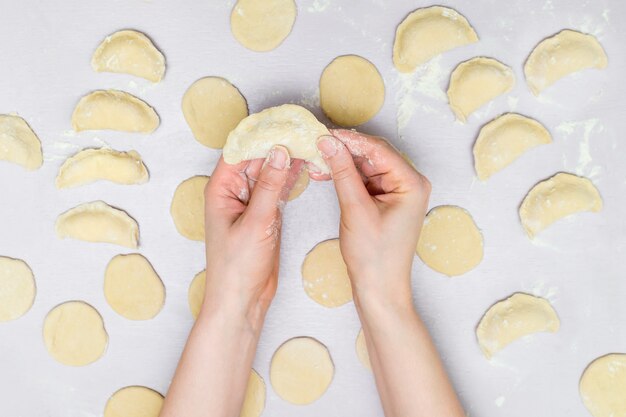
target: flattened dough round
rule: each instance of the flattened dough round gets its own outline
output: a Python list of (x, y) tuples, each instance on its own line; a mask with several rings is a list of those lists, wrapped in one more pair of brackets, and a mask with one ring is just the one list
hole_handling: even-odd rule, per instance
[(206, 284), (206, 269), (197, 274), (193, 279), (189, 287), (188, 292), (188, 301), (189, 307), (194, 318), (197, 318), (200, 312), (204, 297)]
[(467, 211), (457, 206), (440, 206), (432, 209), (426, 217), (421, 233), (417, 248), (417, 253), (424, 263), (434, 270), (449, 276), (456, 276), (466, 273), (478, 265), (483, 257), (483, 239), (480, 231)]
[(0, 322), (8, 321), (16, 319), (25, 314), (31, 307), (34, 301), (36, 290), (35, 280), (31, 269), (23, 260), (0, 256)]
[(384, 103), (385, 95), (385, 86), (381, 75), (375, 65), (368, 60), (356, 55), (344, 55), (336, 58), (323, 70), (320, 80), (320, 105), (325, 114), (336, 124), (347, 127), (356, 126), (366, 122), (376, 115)]
[(116, 391), (109, 399), (106, 404), (103, 417), (158, 417), (162, 407), (164, 399), (162, 395), (154, 390), (141, 386), (129, 386)]
[(205, 237), (204, 208), (204, 190), (209, 180), (209, 176), (194, 176), (182, 182), (176, 189), (172, 201), (170, 210), (172, 218), (179, 233), (185, 237), (192, 240), (203, 241)]
[(275, 392), (283, 399), (293, 404), (303, 405), (312, 403), (323, 395), (332, 381), (334, 374), (334, 366), (327, 348), (314, 338), (306, 337), (297, 337), (287, 341), (280, 346), (274, 354), (270, 366), (270, 379)]
[(217, 149), (223, 148), (228, 135), (237, 125), (243, 119), (248, 115), (247, 102), (237, 88), (225, 79), (218, 77), (205, 77), (194, 82), (186, 91), (182, 101), (183, 114), (196, 140), (200, 143), (210, 148)]
[(290, 192), (288, 197), (288, 201), (291, 201), (297, 198), (305, 191), (308, 186), (310, 181), (308, 168), (303, 168), (299, 176)]
[(618, 353), (605, 355), (596, 359), (585, 369), (580, 381), (579, 388), (581, 397), (585, 406), (594, 417), (619, 417), (626, 416), (626, 354)]
[(71, 366), (82, 366), (92, 363), (101, 357), (107, 348), (108, 336), (102, 318), (96, 309), (83, 301), (70, 301), (58, 305), (49, 312), (44, 321), (43, 331), (44, 343), (50, 355), (60, 363)]
[(292, 0), (238, 0), (232, 11), (230, 20), (232, 33), (239, 43), (251, 50), (259, 52), (269, 51), (279, 46), (290, 33), (296, 19), (297, 11), (296, 3)]
[(259, 417), (265, 408), (266, 392), (266, 387), (264, 382), (260, 375), (252, 368), (249, 378), (245, 395), (244, 401), (240, 415), (240, 417)]
[(358, 334), (355, 345), (356, 353), (359, 360), (363, 365), (365, 367), (370, 370), (372, 369), (368, 351), (367, 348), (364, 333), (362, 328)]
[(351, 286), (346, 265), (341, 254), (339, 243), (339, 239), (332, 239), (317, 244), (306, 256), (302, 266), (303, 286), (308, 296), (316, 302), (326, 307), (337, 307), (347, 303), (353, 299)]

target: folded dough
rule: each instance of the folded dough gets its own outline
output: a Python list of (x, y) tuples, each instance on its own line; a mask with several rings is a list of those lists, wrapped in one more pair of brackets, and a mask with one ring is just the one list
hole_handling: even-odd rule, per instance
[(28, 170), (34, 170), (39, 168), (43, 162), (41, 143), (39, 139), (23, 118), (15, 115), (0, 115), (0, 160), (3, 160), (21, 165)]

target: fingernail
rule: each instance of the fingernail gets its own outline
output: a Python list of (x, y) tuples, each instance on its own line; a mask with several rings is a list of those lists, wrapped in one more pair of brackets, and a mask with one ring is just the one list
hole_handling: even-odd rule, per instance
[(327, 136), (322, 136), (317, 139), (317, 146), (318, 148), (325, 158), (329, 158), (335, 155), (338, 149), (336, 139), (332, 136), (325, 135)]
[(283, 170), (290, 166), (290, 157), (288, 152), (286, 148), (282, 146), (278, 145), (272, 148), (267, 158), (267, 162), (271, 166), (276, 169)]

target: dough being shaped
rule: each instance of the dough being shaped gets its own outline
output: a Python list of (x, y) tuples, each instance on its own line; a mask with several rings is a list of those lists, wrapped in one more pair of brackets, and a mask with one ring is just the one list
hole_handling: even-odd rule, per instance
[(367, 348), (364, 333), (362, 328), (358, 334), (355, 345), (356, 353), (359, 360), (368, 370), (372, 370), (371, 364)]
[(320, 398), (326, 391), (334, 376), (334, 366), (327, 348), (313, 337), (295, 337), (282, 344), (273, 355), (270, 367), (270, 381), (276, 393), (283, 399), (293, 404), (300, 405), (310, 404)]
[(231, 164), (236, 164), (242, 161), (266, 157), (273, 146), (282, 145), (287, 148), (292, 158), (303, 159), (314, 164), (323, 173), (330, 173), (329, 168), (317, 148), (316, 141), (321, 136), (331, 134), (325, 126), (319, 122), (311, 112), (300, 106), (292, 104), (285, 104), (280, 106), (268, 108), (258, 113), (250, 115), (241, 121), (234, 130), (230, 132), (223, 150), (223, 156), (226, 163)]
[(384, 102), (385, 96), (385, 85), (382, 77), (375, 65), (368, 60), (356, 55), (344, 55), (336, 58), (323, 70), (320, 80), (320, 104), (323, 111), (329, 119), (338, 125), (348, 127), (360, 125), (368, 121), (377, 114)]
[(243, 119), (248, 116), (247, 102), (237, 88), (225, 79), (218, 77), (205, 77), (194, 82), (186, 91), (182, 101), (183, 114), (196, 140), (200, 143), (210, 148), (219, 149), (223, 148), (228, 135), (237, 125)]
[(626, 354), (619, 354), (615, 353), (606, 355), (595, 359), (585, 370), (580, 380), (579, 389), (582, 400), (585, 406), (593, 417), (620, 417), (626, 415)]
[(577, 213), (586, 211), (597, 212), (603, 208), (603, 201), (597, 189), (589, 179), (566, 173), (558, 173), (552, 177), (537, 184), (532, 188), (524, 199), (519, 209), (519, 214), (522, 225), (528, 236), (532, 238), (555, 222), (564, 217)]
[(24, 119), (18, 116), (0, 114), (0, 160), (4, 160), (9, 162), (18, 164), (29, 170), (36, 170), (43, 164), (43, 158), (41, 144), (39, 139)]
[(262, 52), (273, 50), (281, 44), (291, 31), (297, 15), (297, 8), (294, 0), (238, 0), (232, 11), (230, 20), (232, 33), (238, 42), (245, 47), (253, 51)]
[(24, 315), (31, 307), (34, 301), (36, 290), (35, 280), (32, 270), (23, 260), (0, 256), (0, 322), (10, 321), (18, 318)]
[(450, 105), (458, 120), (464, 123), (473, 112), (498, 96), (511, 90), (515, 84), (515, 77), (511, 68), (492, 58), (480, 57), (475, 57), (458, 65), (451, 74), (450, 83), (447, 93)]
[(262, 413), (265, 407), (266, 391), (265, 383), (259, 374), (252, 368), (249, 378), (246, 390), (244, 401), (240, 415), (240, 417), (259, 417)]
[(71, 366), (82, 366), (90, 364), (100, 358), (106, 350), (108, 337), (102, 318), (96, 309), (83, 301), (70, 301), (61, 304), (52, 309), (45, 318), (43, 329), (44, 343), (50, 355), (60, 363)]
[(560, 321), (554, 309), (546, 299), (523, 293), (515, 293), (514, 295), (491, 306), (484, 315), (478, 325), (476, 332), (479, 345), (485, 357), (489, 359), (496, 353), (517, 339), (536, 332), (557, 332), (560, 326)]
[(106, 404), (103, 417), (158, 417), (162, 407), (164, 399), (162, 395), (154, 390), (141, 386), (129, 386), (116, 391), (109, 399)]
[(448, 206), (444, 205), (433, 208), (426, 217), (421, 233), (417, 248), (417, 253), (424, 263), (436, 271), (449, 276), (455, 276), (463, 274), (475, 268), (481, 261), (483, 257), (483, 239), (480, 231), (469, 213), (462, 208), (455, 206)]
[(576, 31), (566, 29), (551, 37), (545, 39), (536, 46), (528, 57), (524, 66), (524, 74), (532, 93), (536, 96), (560, 79), (575, 72), (590, 68), (602, 69), (607, 67), (608, 61), (606, 54), (602, 46), (594, 36)]
[(160, 120), (155, 110), (142, 100), (126, 92), (114, 90), (97, 90), (81, 98), (72, 115), (72, 126), (75, 131), (94, 130), (110, 130), (130, 132), (151, 133), (159, 126)]
[(302, 267), (303, 284), (305, 291), (310, 298), (319, 304), (328, 307), (337, 307), (347, 303), (353, 299), (351, 285), (348, 274), (347, 267), (342, 256), (340, 249), (339, 239), (332, 239), (317, 244), (305, 257)]
[(195, 320), (199, 315), (204, 298), (205, 291), (206, 285), (206, 270), (204, 270), (196, 274), (191, 283), (188, 290), (188, 302), (190, 310)]
[(393, 48), (393, 62), (397, 70), (401, 72), (412, 72), (415, 68), (442, 53), (461, 46), (477, 42), (479, 38), (465, 17), (452, 8), (437, 6), (417, 9), (408, 15), (397, 28)]
[(102, 201), (94, 201), (77, 206), (59, 215), (56, 222), (56, 233), (59, 238), (72, 238), (89, 242), (111, 243), (131, 248), (137, 248), (139, 237), (139, 228), (137, 222), (124, 211), (112, 207)]
[(100, 180), (104, 180), (125, 185), (146, 183), (149, 179), (149, 173), (139, 154), (133, 150), (126, 152), (117, 151), (109, 148), (101, 148), (97, 149), (86, 149), (69, 158), (61, 165), (56, 180), (57, 189), (69, 188), (92, 183)]
[(132, 30), (122, 30), (107, 36), (97, 48), (92, 56), (91, 65), (94, 71), (99, 72), (125, 73), (141, 77), (153, 82), (158, 82), (162, 80), (165, 72), (165, 58), (146, 35), (140, 32)]
[(305, 166), (301, 171), (299, 176), (290, 192), (288, 197), (288, 201), (291, 201), (297, 198), (305, 191), (308, 186), (310, 181), (308, 168), (307, 170)]
[(118, 255), (111, 259), (105, 271), (104, 286), (104, 295), (109, 305), (119, 314), (131, 320), (145, 320), (150, 319), (157, 315), (164, 305), (165, 291), (163, 283), (154, 269), (147, 259), (141, 255), (136, 254)]
[(191, 240), (204, 241), (205, 237), (205, 224), (204, 220), (205, 210), (205, 205), (204, 190), (209, 180), (209, 176), (194, 176), (183, 181), (175, 190), (171, 205), (170, 212), (175, 225), (179, 233), (183, 236)]
[(480, 180), (484, 180), (508, 166), (528, 150), (539, 145), (552, 143), (552, 139), (548, 130), (538, 121), (516, 113), (508, 113), (498, 117), (482, 127), (473, 148), (475, 169)]

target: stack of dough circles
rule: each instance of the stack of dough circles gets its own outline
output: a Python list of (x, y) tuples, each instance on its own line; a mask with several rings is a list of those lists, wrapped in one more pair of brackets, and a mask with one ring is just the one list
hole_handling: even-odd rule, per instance
[(373, 63), (357, 55), (346, 55), (335, 58), (324, 70), (320, 79), (320, 104), (322, 109), (331, 121), (341, 126), (355, 126), (365, 123), (378, 113), (384, 102), (385, 96), (385, 86), (381, 75)]
[(626, 354), (619, 353), (605, 355), (596, 359), (585, 369), (580, 381), (579, 389), (582, 400), (585, 406), (594, 417), (620, 417), (626, 415)]
[(300, 405), (309, 404), (320, 398), (328, 388), (334, 376), (334, 366), (327, 348), (314, 338), (306, 337), (297, 337), (287, 341), (278, 348), (272, 359), (270, 367), (270, 378), (272, 386), (279, 396), (290, 403)]
[(269, 51), (279, 46), (290, 33), (294, 24), (297, 13), (297, 8), (294, 0), (238, 0), (232, 11), (230, 20), (232, 33), (238, 42), (248, 49), (259, 52)]
[(34, 276), (30, 267), (23, 260), (0, 256), (0, 322), (8, 321), (16, 319), (24, 315), (32, 307), (36, 293), (36, 288)]
[(104, 292), (107, 302), (117, 313), (131, 320), (146, 320), (155, 317), (164, 305), (165, 291), (162, 281), (146, 258), (139, 254), (116, 255), (109, 263), (105, 271)]
[(71, 366), (82, 366), (90, 364), (100, 358), (105, 351), (108, 341), (108, 336), (102, 318), (96, 309), (83, 301), (68, 301), (57, 306), (50, 311), (45, 319), (43, 329), (44, 343), (50, 355), (60, 363)]
[(265, 383), (259, 374), (252, 368), (248, 381), (247, 387), (241, 412), (239, 417), (259, 417), (265, 407), (266, 391)]
[(197, 274), (193, 279), (189, 287), (188, 292), (188, 302), (190, 310), (194, 318), (197, 318), (200, 312), (203, 302), (206, 284), (206, 269)]
[(460, 207), (447, 205), (433, 208), (426, 216), (417, 248), (417, 253), (424, 263), (434, 270), (449, 276), (456, 276), (466, 273), (478, 265), (483, 257), (483, 240), (482, 235), (471, 216), (467, 211)]
[(355, 347), (357, 356), (359, 360), (368, 370), (372, 369), (364, 334), (363, 329), (361, 329), (358, 334), (356, 340)]
[(172, 218), (177, 229), (180, 234), (185, 237), (192, 240), (203, 241), (205, 237), (204, 208), (204, 190), (209, 180), (209, 176), (194, 176), (183, 181), (176, 189), (172, 201), (170, 210)]
[(163, 396), (159, 393), (149, 388), (141, 386), (129, 386), (116, 391), (109, 399), (106, 404), (103, 417), (158, 417), (160, 413), (163, 403)]
[(352, 291), (346, 265), (341, 254), (339, 243), (339, 239), (332, 239), (317, 244), (306, 256), (302, 266), (303, 286), (308, 296), (316, 302), (326, 307), (338, 307), (352, 300)]

